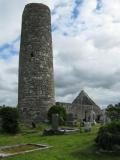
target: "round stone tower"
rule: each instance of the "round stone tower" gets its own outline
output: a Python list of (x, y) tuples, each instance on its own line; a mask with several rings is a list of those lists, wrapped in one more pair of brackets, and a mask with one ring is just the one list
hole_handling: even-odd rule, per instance
[(18, 100), (18, 106), (21, 120), (25, 122), (36, 122), (45, 121), (47, 118), (47, 112), (50, 106), (51, 107), (55, 103), (54, 98), (54, 94), (53, 61), (52, 46), (51, 25), (51, 18), (50, 9), (46, 6), (42, 4), (36, 3), (26, 4), (23, 14), (22, 21), (21, 46), (20, 44), (19, 68), (19, 79)]

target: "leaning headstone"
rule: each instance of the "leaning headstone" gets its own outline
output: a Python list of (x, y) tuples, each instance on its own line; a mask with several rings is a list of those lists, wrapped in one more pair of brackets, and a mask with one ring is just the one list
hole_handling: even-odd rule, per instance
[(57, 114), (52, 114), (52, 130), (58, 130), (59, 124), (59, 115)]
[(84, 131), (86, 132), (90, 132), (92, 127), (91, 126), (91, 122), (84, 122)]

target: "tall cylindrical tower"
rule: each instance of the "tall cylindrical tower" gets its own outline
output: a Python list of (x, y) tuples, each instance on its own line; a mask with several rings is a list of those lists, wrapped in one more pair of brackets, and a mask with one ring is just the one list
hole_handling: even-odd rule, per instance
[(53, 60), (52, 47), (51, 26), (51, 20), (50, 11), (48, 7), (42, 4), (36, 3), (32, 3), (27, 5), (26, 6), (23, 13), (22, 22), (21, 45), (20, 46), (19, 67), (19, 79), (18, 100), (18, 106), (21, 120), (25, 121), (26, 122), (38, 122), (46, 120), (47, 116), (47, 112), (48, 108), (54, 104), (54, 90), (53, 69)]

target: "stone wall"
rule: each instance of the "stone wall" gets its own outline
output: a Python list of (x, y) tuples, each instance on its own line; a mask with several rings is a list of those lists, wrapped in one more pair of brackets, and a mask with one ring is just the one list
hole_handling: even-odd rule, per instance
[(34, 3), (33, 3), (26, 5), (26, 6), (23, 13), (22, 20), (21, 44), (20, 46), (19, 65), (19, 81), (18, 102), (18, 106), (20, 114), (21, 120), (26, 121), (32, 122), (33, 121), (37, 122), (46, 120), (47, 116), (47, 112), (48, 108), (52, 106), (55, 103), (54, 98), (54, 90), (53, 69), (53, 60), (52, 47), (51, 26), (51, 20), (50, 11), (48, 7), (42, 4)]
[(87, 116), (89, 116), (92, 110), (93, 111), (94, 111), (96, 115), (97, 116), (101, 115), (101, 110), (97, 105), (91, 106), (93, 105), (86, 105), (76, 104), (72, 104), (72, 112), (74, 116), (80, 119), (85, 119), (87, 114)]
[(85, 119), (87, 114), (87, 116), (90, 116), (91, 111), (93, 110), (95, 112), (96, 116), (102, 115), (101, 114), (101, 110), (99, 106), (95, 105), (91, 106), (93, 105), (82, 105), (78, 103), (79, 104), (75, 103), (76, 104), (72, 103), (73, 104), (69, 103), (61, 102), (57, 102), (57, 104), (59, 104), (63, 105), (63, 106), (66, 110), (67, 114), (73, 114), (73, 117), (81, 119)]

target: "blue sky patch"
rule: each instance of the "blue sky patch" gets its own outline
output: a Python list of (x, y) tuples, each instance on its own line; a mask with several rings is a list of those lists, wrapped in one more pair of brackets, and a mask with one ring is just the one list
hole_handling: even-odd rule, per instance
[(66, 32), (63, 33), (64, 36), (68, 36), (68, 33)]
[(5, 43), (4, 45), (0, 46), (0, 59), (8, 59), (10, 56), (18, 54), (19, 50), (20, 49), (15, 47), (16, 43), (19, 43), (20, 41), (20, 36), (18, 37), (10, 43)]
[(76, 19), (78, 17), (79, 13), (79, 8), (83, 3), (84, 0), (75, 0), (75, 6), (73, 10), (71, 18), (74, 19)]
[(0, 47), (0, 52), (2, 52), (6, 49), (8, 49), (11, 45), (7, 43), (1, 46)]
[(52, 27), (52, 32), (53, 32), (59, 29), (58, 28), (57, 26), (53, 24)]
[(103, 4), (102, 0), (95, 0), (97, 1), (96, 10), (100, 11), (102, 9), (103, 5)]

